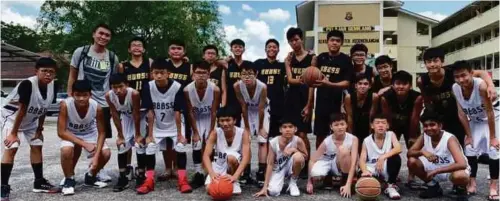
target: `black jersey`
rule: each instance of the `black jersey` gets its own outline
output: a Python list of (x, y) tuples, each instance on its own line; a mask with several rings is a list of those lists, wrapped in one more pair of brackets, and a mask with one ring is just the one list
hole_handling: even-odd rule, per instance
[[(299, 85), (290, 85), (286, 93), (286, 103), (287, 111), (292, 112), (292, 115), (298, 116), (302, 115), (300, 113), (307, 103), (308, 99), (308, 91), (309, 87), (305, 84)], [(303, 72), (307, 67), (311, 66), (311, 62), (314, 56), (308, 54), (300, 61), (297, 60), (295, 56), (292, 59), (290, 64), (292, 73), (292, 79), (300, 79)]]
[(138, 91), (142, 90), (145, 83), (150, 81), (150, 64), (148, 59), (143, 59), (143, 60), (139, 67), (136, 67), (131, 64), (130, 61), (123, 63), (124, 73), (126, 75), (129, 86), (129, 87), (133, 88)]
[(186, 62), (183, 62), (180, 66), (176, 67), (170, 59), (168, 63), (169, 63), (168, 70), (170, 74), (169, 77), (170, 78), (178, 82), (182, 85), (182, 89), (183, 88), (192, 81), (191, 74), (191, 67), (190, 63)]
[(351, 94), (350, 92), (351, 100), (352, 115), (353, 127), (353, 134), (358, 137), (359, 140), (361, 141), (365, 138), (370, 134), (370, 111), (372, 106), (373, 94), (374, 93), (368, 92), (368, 93), (362, 106), (360, 106), (357, 102), (357, 94), (356, 92), (352, 92)]
[(397, 95), (394, 89), (391, 88), (382, 95), (386, 101), (389, 107), (391, 112), (390, 117), (392, 122), (390, 126), (391, 130), (395, 131), (398, 134), (404, 133), (404, 134), (408, 135), (410, 122), (412, 113), (416, 99), (420, 96), (420, 93), (412, 89), (410, 90), (408, 95), (406, 99), (401, 103), (397, 100)]
[(261, 82), (266, 83), (267, 87), (267, 95), (270, 102), (270, 114), (280, 116), (282, 116), (284, 108), (285, 86), (285, 78), (286, 72), (284, 63), (277, 61), (270, 63), (268, 59), (259, 59), (254, 62), (255, 67), (259, 70), (258, 76), (257, 77)]
[(216, 68), (210, 71), (210, 76), (209, 80), (215, 84), (221, 91), (222, 89), (222, 73), (224, 72), (222, 68), (220, 67), (216, 67)]
[[(342, 53), (336, 56), (332, 56), (327, 52), (318, 55), (317, 60), (317, 65), (321, 71), (327, 78), (330, 82), (337, 83), (343, 81), (350, 81), (352, 76), (353, 70), (352, 64), (350, 58), (346, 54)], [(343, 90), (345, 89), (326, 87), (318, 87), (316, 94), (316, 107), (315, 114), (327, 114), (336, 113), (340, 112), (341, 103), (343, 98)]]
[(234, 59), (228, 62), (228, 69), (226, 74), (227, 94), (226, 92), (227, 99), (226, 101), (228, 106), (234, 109), (238, 112), (241, 112), (241, 108), (240, 103), (239, 103), (235, 94), (234, 87), (233, 87), (236, 82), (240, 80), (240, 78), (241, 66), (246, 65), (252, 65), (252, 62), (245, 60), (240, 64), (242, 65), (238, 65)]
[[(426, 101), (425, 105), (426, 109), (430, 109), (435, 111), (446, 116), (444, 120), (458, 120), (458, 115), (457, 110), (456, 100), (453, 95), (452, 91), (452, 87), (455, 82), (453, 74), (451, 70), (445, 70), (444, 79), (440, 87), (436, 87), (435, 85), (431, 83), (429, 75), (426, 73), (421, 76), (422, 90), (422, 94), (430, 98), (430, 102)], [(450, 116), (450, 119), (446, 118)]]
[(381, 89), (391, 85), (391, 83), (387, 84), (389, 85), (384, 85), (381, 80), (380, 75), (378, 75), (374, 77), (374, 81), (372, 85), (371, 89), (374, 93), (378, 93)]

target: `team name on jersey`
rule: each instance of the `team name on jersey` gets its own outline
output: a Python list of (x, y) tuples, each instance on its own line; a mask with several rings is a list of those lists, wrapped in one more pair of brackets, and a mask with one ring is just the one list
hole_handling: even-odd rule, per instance
[(174, 108), (174, 103), (173, 101), (171, 102), (153, 102), (153, 108), (156, 109), (162, 109), (160, 110), (168, 109), (166, 110)]
[(249, 107), (258, 107), (259, 105), (259, 103), (255, 103), (255, 104), (248, 102), (246, 102), (246, 105)]
[(432, 162), (435, 164), (446, 164), (450, 163), (450, 161), (448, 157), (439, 156), (435, 156), (438, 158), (434, 161)]
[(41, 115), (46, 113), (47, 112), (47, 108), (40, 108), (31, 106), (27, 111), (29, 113), (37, 115)]
[(226, 160), (227, 158), (227, 153), (218, 151), (215, 151), (214, 156), (218, 158), (216, 159), (222, 160)]
[(69, 127), (75, 130), (80, 130), (78, 131), (83, 132), (89, 128), (94, 124), (93, 120), (92, 122), (85, 124), (75, 124), (71, 122), (69, 122)]
[(213, 78), (209, 79), (211, 82), (218, 86), (219, 84), (219, 80), (218, 79), (214, 79)]
[(399, 121), (406, 121), (410, 118), (409, 117), (408, 115), (397, 114), (393, 114), (393, 119)]
[(127, 75), (127, 80), (130, 81), (134, 81), (139, 80), (148, 79), (148, 74), (144, 72), (140, 73), (135, 73)]
[(174, 73), (170, 73), (169, 76), (169, 78), (176, 80), (182, 80), (184, 81), (188, 79), (188, 75), (184, 74)]
[(131, 110), (128, 110), (124, 111), (119, 111), (120, 114), (125, 115), (131, 115), (132, 113), (132, 111)]
[(433, 96), (435, 98), (433, 99), (440, 100), (447, 99), (451, 97), (452, 97), (452, 93), (451, 91), (448, 91), (444, 92), (437, 94)]
[(322, 66), (320, 67), (320, 71), (326, 74), (339, 74), (340, 72), (340, 68), (338, 67)]
[(193, 107), (192, 112), (193, 110), (194, 115), (195, 114), (205, 113), (211, 110), (211, 106), (205, 106), (203, 107)]
[(274, 164), (276, 168), (275, 171), (279, 171), (285, 167), (283, 166), (290, 158), (290, 156), (282, 156), (273, 162), (275, 163)]
[(239, 79), (240, 77), (240, 72), (230, 72), (229, 75), (230, 78), (235, 79)]
[(474, 108), (475, 107), (471, 108), (463, 108), (464, 113), (467, 115), (474, 115), (482, 112), (486, 109), (485, 108), (484, 104), (481, 104), (481, 106), (478, 106)]
[(303, 75), (302, 74), (305, 70), (307, 68), (292, 68), (292, 73), (297, 76)]
[(281, 73), (281, 69), (262, 69), (260, 73), (262, 75), (280, 75)]

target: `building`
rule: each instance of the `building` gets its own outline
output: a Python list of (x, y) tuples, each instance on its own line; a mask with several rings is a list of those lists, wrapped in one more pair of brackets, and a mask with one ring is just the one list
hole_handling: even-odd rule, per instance
[(335, 29), (344, 31), (345, 39), (341, 51), (348, 54), (351, 46), (357, 43), (364, 43), (369, 48), (369, 54), (376, 56), (384, 54), (387, 54), (396, 61), (395, 66), (397, 70), (404, 70), (413, 74), (416, 80), (416, 73), (425, 72), (425, 67), (421, 58), (423, 50), (431, 46), (432, 34), (432, 27), (437, 25), (438, 21), (418, 14), (402, 8), (403, 2), (399, 1), (306, 1), (296, 5), (297, 26), (306, 32), (305, 45), (306, 49), (313, 49), (318, 53), (327, 51), (326, 46), (326, 35), (329, 30)]
[(6, 93), (10, 93), (18, 83), (27, 78), (31, 76), (35, 75), (35, 65), (37, 60), (41, 57), (39, 54), (17, 47), (13, 45), (2, 42), (1, 45), (1, 90)]

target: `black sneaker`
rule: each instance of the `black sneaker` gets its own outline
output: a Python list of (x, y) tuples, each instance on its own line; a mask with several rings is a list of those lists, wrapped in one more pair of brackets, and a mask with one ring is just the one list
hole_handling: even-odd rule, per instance
[(201, 173), (197, 172), (193, 177), (192, 181), (190, 183), (191, 187), (194, 189), (204, 186), (205, 182), (205, 176)]
[(307, 168), (303, 168), (299, 175), (299, 178), (304, 179), (308, 179), (308, 172)]
[(100, 181), (94, 176), (90, 176), (87, 172), (85, 175), (85, 180), (84, 184), (85, 186), (89, 186), (99, 188), (103, 188), (107, 186), (107, 183)]
[(256, 173), (256, 178), (258, 187), (262, 188), (264, 184), (265, 179), (265, 175), (264, 171), (260, 171)]
[(141, 186), (146, 178), (145, 175), (144, 171), (143, 173), (140, 173), (136, 168), (135, 173), (135, 180), (136, 180), (135, 184), (136, 182), (135, 187), (136, 189), (140, 187), (141, 187)]
[(254, 183), (255, 183), (254, 180), (249, 176), (251, 175), (245, 174), (241, 176), (239, 180), (240, 185), (241, 184), (250, 185)]
[(134, 172), (134, 167), (130, 165), (128, 166), (127, 167), (126, 174), (129, 181), (133, 180), (135, 175)]
[(456, 200), (459, 201), (468, 201), (468, 195), (467, 190), (465, 186), (454, 186), (455, 188)]
[(62, 190), (62, 194), (65, 195), (73, 195), (74, 193), (74, 189), (76, 185), (76, 181), (72, 178), (66, 178), (64, 181), (63, 187)]
[(129, 181), (127, 177), (126, 177), (120, 176), (122, 177), (119, 177), (117, 182), (115, 186), (113, 188), (113, 192), (120, 192), (128, 188), (129, 188)]
[(439, 183), (434, 184), (436, 185), (431, 186), (427, 186), (427, 189), (421, 192), (419, 195), (420, 198), (425, 199), (434, 198), (443, 195), (443, 191), (440, 186)]
[(39, 178), (41, 179), (35, 179), (34, 184), (33, 190), (32, 191), (36, 193), (56, 193), (60, 191), (60, 189), (56, 187), (51, 184), (44, 178)]
[(1, 201), (9, 201), (9, 197), (11, 189), (10, 185), (6, 185), (2, 184), (1, 187)]

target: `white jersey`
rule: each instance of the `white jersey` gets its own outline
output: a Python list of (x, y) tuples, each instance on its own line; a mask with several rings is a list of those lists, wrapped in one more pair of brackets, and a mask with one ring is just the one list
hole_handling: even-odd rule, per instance
[(265, 84), (259, 80), (256, 80), (256, 88), (253, 97), (250, 97), (250, 95), (244, 82), (240, 80), (239, 85), (240, 91), (248, 109), (248, 119), (250, 126), (250, 130), (251, 134), (255, 135), (258, 131), (257, 130), (259, 127), (259, 105), (262, 91), (265, 86), (266, 88), (266, 84)]
[(275, 158), (274, 162), (273, 171), (278, 172), (285, 168), (287, 164), (287, 163), (291, 158), (291, 156), (284, 156), (283, 151), (287, 148), (297, 148), (297, 144), (298, 138), (297, 136), (294, 136), (291, 141), (287, 144), (283, 150), (280, 150), (279, 141), (279, 139), (282, 137), (280, 136), (273, 138), (269, 143), (273, 152), (275, 153)]
[(118, 112), (119, 112), (121, 118), (123, 119), (124, 117), (127, 118), (131, 119), (132, 117), (132, 109), (133, 111), (132, 104), (133, 100), (132, 99), (132, 94), (134, 90), (134, 89), (129, 87), (125, 90), (127, 90), (127, 95), (126, 93), (125, 98), (123, 104), (119, 102), (119, 97), (115, 94), (113, 90), (110, 90), (109, 94), (109, 98), (111, 102), (115, 107), (117, 111)]
[(211, 129), (210, 127), (211, 121), (211, 114), (212, 104), (214, 100), (214, 92), (216, 85), (212, 82), (207, 81), (207, 87), (203, 96), (203, 99), (200, 99), (195, 86), (195, 82), (193, 81), (185, 87), (188, 92), (189, 96), (189, 100), (192, 106), (192, 112), (196, 120), (198, 130), (201, 136), (208, 136)]
[[(329, 161), (330, 160), (334, 160), (338, 152), (338, 148), (335, 144), (333, 138), (334, 138), (333, 134), (325, 138), (323, 142), (324, 142), (325, 146), (325, 151), (320, 159), (321, 160)], [(354, 137), (353, 135), (349, 133), (345, 133), (345, 137), (342, 143), (342, 146), (345, 148), (350, 150), (351, 149)]]
[[(32, 90), (29, 105), (26, 106), (27, 109), (24, 118), (23, 118), (19, 127), (19, 131), (22, 131), (34, 129), (38, 127), (38, 118), (44, 115), (47, 111), (47, 109), (53, 100), (54, 96), (54, 81), (50, 82), (47, 86), (47, 96), (44, 100), (39, 89), (38, 81), (39, 83), (38, 76), (33, 76), (26, 79), (31, 82)], [(20, 84), (18, 84), (11, 93), (7, 96), (6, 101), (6, 105), (2, 109), (2, 122), (3, 126), (12, 127), (19, 111), (19, 106), (13, 103), (19, 102), (18, 88)]]
[(229, 152), (231, 152), (238, 153), (241, 157), (242, 153), (241, 154), (242, 150), (243, 135), (244, 129), (235, 126), (235, 130), (233, 140), (230, 146), (228, 145), (224, 132), (222, 128), (216, 128), (217, 140), (215, 147), (215, 153), (214, 155), (215, 159), (215, 163), (219, 166), (223, 167), (227, 165), (227, 156)]
[(97, 130), (97, 126), (96, 122), (98, 103), (92, 99), (89, 100), (89, 107), (85, 116), (85, 117), (81, 118), (76, 108), (74, 101), (75, 101), (73, 97), (69, 97), (63, 101), (66, 103), (67, 113), (67, 129), (75, 135), (77, 136), (94, 135), (98, 132)]
[[(424, 133), (423, 137), (424, 141), (424, 145), (422, 149), (428, 152), (432, 153), (438, 157), (438, 161), (433, 164), (438, 167), (443, 167), (448, 166), (454, 163), (455, 163), (454, 159), (449, 149), (448, 148), (448, 141), (453, 135), (443, 130), (443, 134), (439, 142), (436, 147), (433, 147), (431, 139), (431, 137)], [(464, 156), (462, 152), (462, 155), (466, 161), (465, 155)]]
[(153, 129), (153, 133), (155, 137), (169, 137), (177, 135), (177, 129), (175, 121), (175, 116), (174, 105), (176, 95), (181, 88), (181, 85), (174, 80), (169, 88), (165, 93), (161, 93), (158, 89), (156, 85), (154, 80), (149, 82), (151, 100), (152, 100), (155, 116), (155, 120)]
[[(473, 77), (473, 89), (471, 94), (468, 100), (465, 100), (462, 89), (457, 83), (453, 84), (452, 89), (457, 101), (461, 106), (465, 114), (469, 116), (472, 122), (487, 122), (487, 112), (482, 102), (482, 96), (481, 98), (479, 87), (484, 82), (481, 78), (477, 78)], [(495, 118), (498, 119), (500, 115), (500, 110), (498, 100), (494, 104), (493, 102), (494, 108)]]
[(378, 147), (374, 140), (374, 134), (369, 135), (369, 136), (364, 139), (364, 143), (366, 147), (367, 156), (367, 160), (366, 162), (370, 164), (374, 164), (377, 163), (379, 157), (384, 154), (389, 152), (392, 148), (392, 142), (391, 138), (394, 133), (389, 131), (385, 133), (385, 137), (382, 148)]

